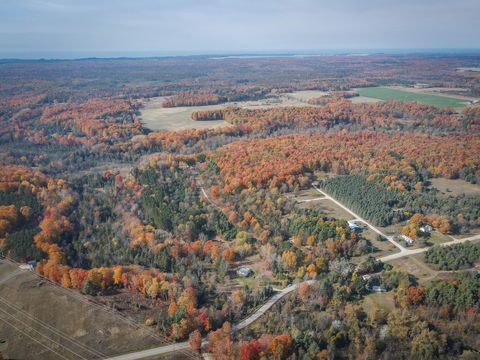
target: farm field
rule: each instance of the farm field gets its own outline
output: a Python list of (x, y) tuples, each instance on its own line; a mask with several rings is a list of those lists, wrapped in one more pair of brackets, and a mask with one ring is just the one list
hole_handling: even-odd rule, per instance
[(265, 99), (253, 101), (232, 102), (214, 105), (198, 106), (189, 106), (165, 108), (161, 105), (166, 97), (158, 97), (147, 99), (141, 109), (140, 119), (144, 127), (154, 131), (162, 130), (173, 131), (187, 129), (199, 129), (224, 127), (231, 125), (227, 122), (222, 120), (204, 121), (195, 121), (191, 119), (192, 112), (199, 111), (217, 109), (232, 106), (253, 109), (271, 108), (279, 106), (314, 106), (307, 103), (308, 99), (321, 96), (326, 94), (326, 92), (320, 91), (295, 91), (297, 92), (286, 93), (273, 96)]
[(458, 179), (453, 180), (453, 179), (438, 178), (430, 179), (432, 187), (436, 188), (443, 195), (447, 196), (469, 195), (480, 195), (480, 186), (477, 184), (472, 184), (464, 180)]
[(303, 91), (299, 91), (288, 93), (283, 94), (282, 98), (284, 97), (302, 102), (307, 102), (309, 99), (317, 97), (324, 96), (328, 94), (329, 93), (325, 91), (309, 90), (305, 90)]
[(191, 119), (191, 114), (196, 111), (214, 109), (219, 107), (219, 105), (198, 106), (186, 107), (180, 107), (166, 108), (162, 107), (162, 102), (166, 98), (162, 97), (149, 99), (141, 110), (141, 119), (143, 126), (153, 131), (160, 130), (173, 131), (187, 129), (194, 129), (217, 128), (226, 126), (230, 126), (227, 122), (222, 120), (204, 121), (195, 121)]
[[(45, 359), (57, 359), (61, 358), (76, 359), (87, 358), (91, 359), (120, 354), (161, 345), (162, 341), (158, 338), (153, 336), (147, 329), (129, 322), (122, 317), (113, 314), (88, 301), (87, 297), (53, 285), (39, 278), (29, 271), (23, 271), (7, 280), (0, 283), (0, 300), (2, 304), (0, 335), (0, 339), (4, 344), (2, 352), (7, 358), (16, 359), (29, 359), (31, 354), (37, 354), (38, 358)], [(1, 262), (0, 267), (0, 281), (17, 270), (16, 265)], [(33, 341), (26, 342), (21, 334), (27, 333), (38, 338), (45, 347)], [(46, 349), (45, 346), (53, 348), (58, 354)], [(38, 333), (42, 332), (43, 336), (37, 337)], [(62, 344), (62, 346), (55, 345), (54, 342)]]
[(355, 90), (360, 96), (384, 100), (416, 101), (422, 103), (442, 108), (450, 107), (453, 108), (459, 108), (464, 107), (468, 104), (467, 100), (444, 96), (423, 93), (410, 91), (406, 91), (392, 88), (382, 87), (371, 87), (367, 88), (359, 88)]

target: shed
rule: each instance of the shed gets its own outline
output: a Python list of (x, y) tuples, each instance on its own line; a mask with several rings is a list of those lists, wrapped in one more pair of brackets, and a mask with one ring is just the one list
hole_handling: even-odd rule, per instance
[(244, 277), (248, 277), (252, 275), (253, 273), (253, 272), (250, 268), (246, 267), (241, 267), (236, 270), (237, 275)]

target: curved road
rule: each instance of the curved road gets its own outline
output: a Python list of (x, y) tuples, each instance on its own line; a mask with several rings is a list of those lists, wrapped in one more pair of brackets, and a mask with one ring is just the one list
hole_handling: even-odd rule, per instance
[[(247, 318), (231, 327), (233, 333), (241, 330), (250, 325), (262, 316), (277, 302), (285, 296), (298, 288), (301, 284), (308, 283), (314, 283), (314, 280), (309, 280), (304, 282), (291, 285), (281, 290), (274, 295), (262, 306), (255, 312)], [(181, 350), (190, 349), (189, 342), (185, 342), (177, 343), (131, 353), (108, 358), (104, 360), (133, 360), (140, 359)], [(208, 344), (208, 340), (206, 338), (202, 341), (202, 345)]]

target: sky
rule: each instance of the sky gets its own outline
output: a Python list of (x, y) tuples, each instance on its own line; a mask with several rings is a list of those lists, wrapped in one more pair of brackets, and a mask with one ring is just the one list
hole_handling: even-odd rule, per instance
[(46, 58), (50, 55), (75, 53), (87, 56), (100, 56), (104, 54), (156, 54), (261, 52), (288, 50), (292, 51), (332, 49), (393, 49), (480, 48), (480, 0), (0, 0), (0, 56), (5, 57), (30, 57), (33, 53)]

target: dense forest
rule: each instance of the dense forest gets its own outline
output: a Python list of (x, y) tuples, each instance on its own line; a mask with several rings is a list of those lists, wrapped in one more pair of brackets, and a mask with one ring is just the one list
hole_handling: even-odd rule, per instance
[(461, 268), (470, 267), (474, 265), (480, 258), (480, 245), (467, 242), (462, 244), (458, 244), (448, 247), (433, 247), (426, 252), (425, 257), (427, 262), (437, 265), (440, 270), (457, 270)]

